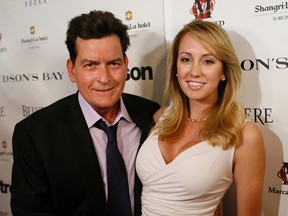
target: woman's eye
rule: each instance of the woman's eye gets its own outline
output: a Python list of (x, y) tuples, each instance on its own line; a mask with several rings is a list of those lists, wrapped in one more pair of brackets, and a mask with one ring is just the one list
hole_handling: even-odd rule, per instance
[(189, 62), (190, 60), (190, 58), (181, 58), (180, 61), (183, 62)]
[(202, 61), (206, 64), (213, 64), (214, 62), (215, 61), (208, 59), (206, 59)]

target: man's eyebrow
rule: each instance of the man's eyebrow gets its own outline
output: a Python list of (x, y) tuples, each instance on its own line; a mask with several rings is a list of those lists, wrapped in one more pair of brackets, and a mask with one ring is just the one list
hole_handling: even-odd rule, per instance
[(108, 63), (117, 62), (118, 61), (123, 62), (123, 59), (120, 57), (113, 59), (107, 61)]
[[(99, 64), (101, 62), (97, 60), (87, 59), (83, 59), (79, 62), (82, 64), (89, 63)], [(116, 57), (118, 58), (111, 59), (106, 61), (106, 63), (110, 64), (108, 63), (119, 62), (123, 62), (123, 59), (120, 57)]]
[(87, 59), (83, 59), (80, 61), (83, 65), (83, 63), (88, 63), (86, 62), (93, 63), (98, 63), (98, 61), (96, 60)]

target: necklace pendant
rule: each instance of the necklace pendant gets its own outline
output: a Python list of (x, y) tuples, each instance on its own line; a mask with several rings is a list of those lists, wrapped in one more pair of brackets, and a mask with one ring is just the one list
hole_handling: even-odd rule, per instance
[(192, 119), (188, 118), (186, 119), (190, 122), (197, 123), (204, 122), (208, 119)]

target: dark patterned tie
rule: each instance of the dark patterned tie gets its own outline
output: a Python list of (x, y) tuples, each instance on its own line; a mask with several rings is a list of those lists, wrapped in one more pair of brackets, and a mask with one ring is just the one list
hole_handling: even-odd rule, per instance
[(95, 123), (95, 126), (105, 132), (108, 138), (108, 144), (106, 150), (107, 175), (108, 185), (108, 210), (110, 216), (132, 216), (130, 199), (127, 175), (124, 161), (120, 152), (117, 145), (117, 127), (118, 123), (114, 125), (108, 127), (102, 119), (101, 119)]

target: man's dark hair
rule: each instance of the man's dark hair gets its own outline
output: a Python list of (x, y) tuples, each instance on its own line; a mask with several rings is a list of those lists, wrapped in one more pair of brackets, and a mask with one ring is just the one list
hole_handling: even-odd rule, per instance
[(86, 14), (82, 14), (70, 20), (66, 34), (66, 44), (69, 52), (70, 58), (74, 65), (77, 54), (76, 45), (76, 40), (78, 36), (82, 39), (91, 39), (95, 38), (98, 39), (115, 34), (119, 37), (122, 46), (123, 56), (125, 56), (130, 43), (128, 32), (127, 33), (128, 27), (124, 24), (123, 24), (121, 20), (117, 18), (111, 12), (94, 10)]

